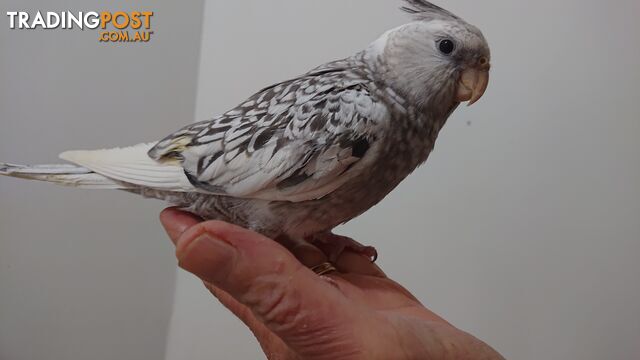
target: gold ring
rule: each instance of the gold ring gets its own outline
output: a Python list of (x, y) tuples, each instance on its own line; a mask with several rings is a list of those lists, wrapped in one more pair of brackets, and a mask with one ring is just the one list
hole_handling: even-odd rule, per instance
[(334, 267), (334, 265), (329, 262), (325, 262), (312, 268), (311, 269), (313, 272), (320, 276), (333, 272), (338, 270)]

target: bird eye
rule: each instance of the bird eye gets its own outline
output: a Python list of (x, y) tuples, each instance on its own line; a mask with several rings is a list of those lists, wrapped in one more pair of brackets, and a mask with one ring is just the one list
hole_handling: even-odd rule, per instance
[(439, 42), (438, 47), (441, 52), (446, 55), (448, 55), (452, 53), (455, 49), (455, 45), (453, 41), (448, 39), (444, 39)]

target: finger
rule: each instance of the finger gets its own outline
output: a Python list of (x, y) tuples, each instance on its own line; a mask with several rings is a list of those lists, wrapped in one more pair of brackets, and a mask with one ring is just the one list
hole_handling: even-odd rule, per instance
[(189, 228), (203, 221), (202, 219), (193, 214), (181, 210), (173, 207), (172, 208), (168, 208), (162, 211), (160, 215), (160, 220), (165, 230), (174, 244), (175, 244), (181, 235)]
[[(200, 218), (190, 213), (181, 210), (173, 207), (164, 210), (160, 215), (160, 220), (172, 241), (175, 244), (181, 235), (189, 228), (201, 222)], [(261, 324), (257, 324), (258, 322), (248, 308), (236, 300), (227, 293), (221, 290), (216, 288), (213, 284), (205, 282), (204, 284), (219, 301), (252, 329), (265, 326)], [(306, 242), (296, 242), (285, 239), (280, 241), (284, 246), (290, 247), (293, 254), (304, 264), (308, 267), (312, 267), (327, 261), (326, 255), (314, 246)]]
[(342, 344), (341, 349), (353, 350), (357, 345), (357, 332), (354, 327), (377, 320), (368, 311), (354, 305), (334, 286), (330, 285), (301, 264), (291, 253), (274, 241), (251, 231), (229, 224), (217, 221), (210, 221), (198, 224), (190, 228), (178, 239), (176, 252), (181, 267), (228, 294), (240, 303), (248, 307), (258, 320), (302, 356), (311, 355), (331, 344)]
[[(249, 327), (259, 341), (265, 352), (275, 352), (282, 353), (285, 347), (284, 343), (266, 328), (253, 314), (249, 308), (239, 302), (226, 292), (205, 281), (204, 285), (218, 300), (222, 304)], [(176, 208), (167, 208), (160, 215), (160, 220), (172, 241), (175, 244), (181, 235), (189, 228), (201, 222), (200, 218), (194, 215)]]
[(226, 292), (205, 281), (204, 285), (220, 302), (245, 324), (247, 325), (258, 341), (265, 354), (286, 354), (288, 348), (284, 342), (267, 328), (263, 323), (258, 320), (248, 307), (240, 303), (234, 298)]
[(328, 261), (327, 256), (319, 249), (313, 245), (305, 242), (297, 245), (292, 248), (289, 248), (290, 252), (303, 264), (308, 268), (312, 268)]
[(335, 265), (338, 270), (343, 273), (349, 273), (372, 276), (385, 278), (386, 274), (369, 258), (365, 256), (346, 249), (346, 250), (341, 253), (336, 262)]

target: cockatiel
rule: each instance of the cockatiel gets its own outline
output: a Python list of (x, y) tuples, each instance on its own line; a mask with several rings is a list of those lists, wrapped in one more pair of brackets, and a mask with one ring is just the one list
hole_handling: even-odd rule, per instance
[(376, 256), (375, 249), (363, 246), (348, 238), (332, 234), (333, 228), (354, 218), (378, 203), (418, 166), (426, 161), (445, 122), (462, 101), (472, 104), (479, 100), (487, 88), (490, 68), (490, 49), (480, 30), (457, 16), (424, 0), (405, 0), (404, 10), (412, 16), (411, 22), (388, 31), (363, 50), (350, 57), (325, 64), (299, 77), (264, 88), (237, 107), (212, 119), (188, 125), (158, 142), (115, 149), (65, 152), (59, 156), (75, 165), (21, 166), (0, 163), (0, 174), (29, 179), (40, 180), (87, 189), (118, 189), (166, 201), (208, 219), (219, 219), (252, 229), (274, 239), (283, 237), (332, 245), (334, 256), (346, 246), (372, 257)]

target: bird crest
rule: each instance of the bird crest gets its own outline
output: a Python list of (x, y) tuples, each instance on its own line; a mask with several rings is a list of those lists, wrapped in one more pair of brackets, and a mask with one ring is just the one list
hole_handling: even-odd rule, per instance
[(432, 3), (425, 0), (403, 0), (407, 4), (401, 7), (402, 10), (412, 15), (415, 19), (424, 21), (428, 21), (440, 19), (454, 19), (459, 20), (460, 18), (454, 14)]

